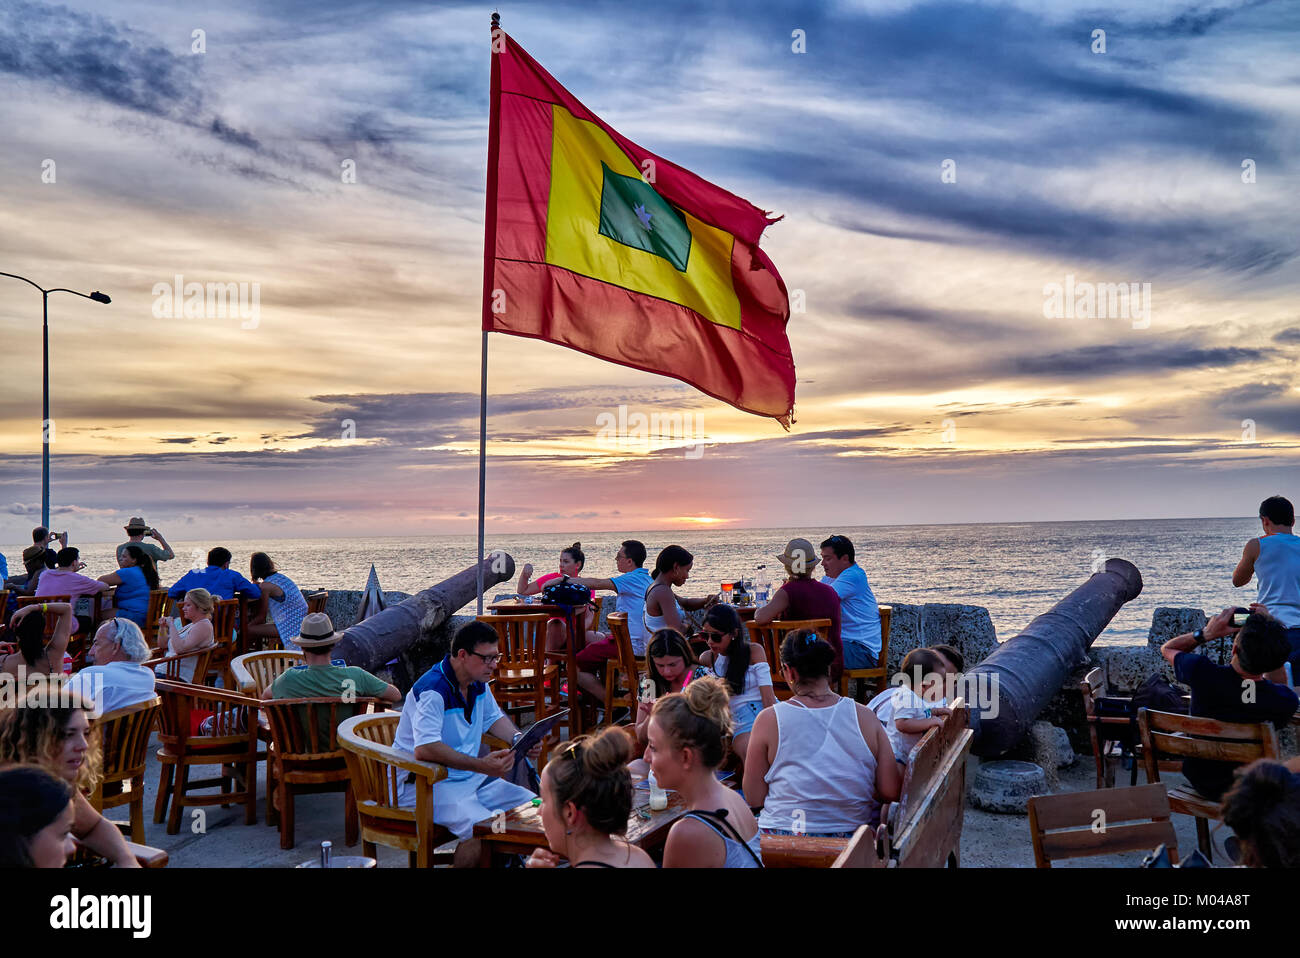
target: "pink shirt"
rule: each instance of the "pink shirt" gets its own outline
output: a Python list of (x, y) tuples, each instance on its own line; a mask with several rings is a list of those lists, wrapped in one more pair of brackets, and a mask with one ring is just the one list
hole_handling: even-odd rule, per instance
[[(562, 578), (562, 573), (552, 572), (539, 577), (535, 582), (540, 588), (544, 588), (550, 581)], [(594, 592), (589, 589), (588, 592), (589, 598), (594, 600)]]
[(94, 594), (109, 588), (108, 584), (72, 571), (57, 568), (45, 570), (40, 576), (35, 596), (62, 595), (69, 595), (74, 599), (80, 596)]

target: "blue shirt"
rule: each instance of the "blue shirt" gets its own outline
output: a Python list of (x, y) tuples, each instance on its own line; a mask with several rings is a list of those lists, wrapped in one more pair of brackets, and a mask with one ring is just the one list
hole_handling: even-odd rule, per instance
[(117, 573), (122, 583), (117, 587), (114, 597), (114, 604), (129, 617), (141, 625), (148, 609), (150, 591), (142, 569), (135, 566), (127, 566), (118, 568)]
[(645, 595), (651, 584), (650, 572), (641, 566), (626, 573), (611, 577), (610, 581), (617, 592), (614, 611), (626, 613), (629, 634), (635, 655), (643, 655), (646, 641), (643, 617), (644, 613)]
[(236, 592), (246, 592), (251, 599), (261, 598), (261, 589), (238, 573), (226, 568), (209, 566), (202, 571), (192, 570), (181, 577), (168, 591), (168, 597), (179, 600), (188, 590), (200, 588), (206, 589), (214, 598), (233, 599)]
[(842, 643), (854, 642), (867, 647), (878, 657), (881, 651), (882, 633), (878, 605), (863, 569), (855, 563), (850, 565), (834, 578), (825, 577), (822, 581), (832, 587), (841, 599), (841, 622), (840, 635)]

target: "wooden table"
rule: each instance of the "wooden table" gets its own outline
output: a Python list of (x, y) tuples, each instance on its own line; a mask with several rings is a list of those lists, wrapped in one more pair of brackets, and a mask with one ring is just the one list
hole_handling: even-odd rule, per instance
[[(569, 704), (568, 726), (571, 739), (585, 731), (585, 716), (580, 697), (581, 691), (577, 681), (578, 671), (576, 663), (576, 652), (585, 642), (585, 628), (579, 627), (579, 616), (585, 617), (585, 607), (580, 610), (562, 606), (543, 604), (527, 604), (511, 598), (485, 606), (490, 613), (499, 615), (544, 613), (566, 621), (567, 641), (564, 655)], [(539, 656), (545, 661), (546, 654), (543, 649)], [(559, 701), (558, 689), (555, 701)]]
[[(475, 824), (474, 837), (481, 840), (480, 867), (488, 867), (492, 853), (529, 855), (535, 849), (549, 847), (543, 828), (540, 806), (530, 802), (512, 809), (505, 814), (504, 824), (491, 818)], [(668, 807), (660, 811), (649, 811), (649, 789), (634, 789), (634, 806), (628, 820), (627, 832), (623, 838), (648, 852), (665, 844), (670, 826), (687, 812), (687, 808), (679, 792), (668, 792)], [(649, 818), (642, 817), (642, 811), (648, 814)]]

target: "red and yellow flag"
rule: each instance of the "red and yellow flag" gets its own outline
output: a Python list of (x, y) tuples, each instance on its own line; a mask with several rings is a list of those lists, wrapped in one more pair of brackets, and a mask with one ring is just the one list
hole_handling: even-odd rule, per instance
[(790, 304), (784, 282), (758, 244), (764, 228), (775, 219), (743, 199), (634, 144), (587, 109), (500, 29), (494, 31), (482, 329), (541, 339), (631, 367), (677, 378), (744, 411), (775, 418), (788, 427), (793, 412), (795, 372), (786, 330)]

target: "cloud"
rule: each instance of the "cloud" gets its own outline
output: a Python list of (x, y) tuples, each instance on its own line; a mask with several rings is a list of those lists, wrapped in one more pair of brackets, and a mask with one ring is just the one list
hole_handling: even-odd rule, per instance
[(1014, 358), (1009, 364), (1015, 371), (1038, 376), (1097, 377), (1124, 373), (1169, 371), (1211, 367), (1226, 367), (1263, 360), (1272, 354), (1272, 350), (1241, 347), (1208, 348), (1191, 344), (1156, 343), (1094, 345), (1040, 356), (1026, 355)]

